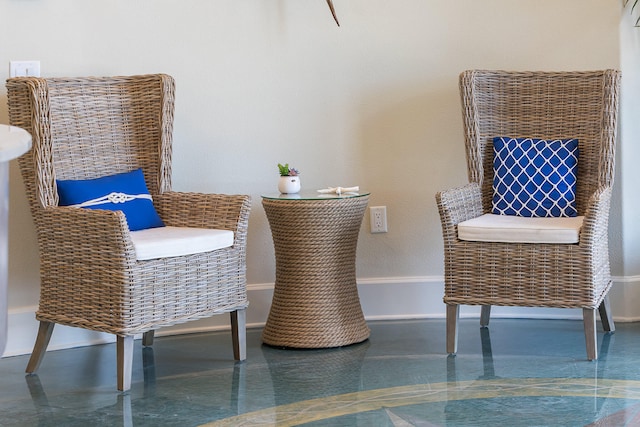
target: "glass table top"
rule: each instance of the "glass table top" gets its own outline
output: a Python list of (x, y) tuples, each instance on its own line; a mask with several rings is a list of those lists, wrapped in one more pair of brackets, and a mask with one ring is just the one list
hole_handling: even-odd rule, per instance
[(276, 193), (278, 192), (262, 194), (261, 196), (263, 199), (276, 200), (315, 200), (338, 199), (345, 199), (362, 197), (370, 195), (370, 192), (344, 192), (339, 195), (335, 193), (322, 193), (315, 191), (302, 191), (299, 193), (292, 194)]

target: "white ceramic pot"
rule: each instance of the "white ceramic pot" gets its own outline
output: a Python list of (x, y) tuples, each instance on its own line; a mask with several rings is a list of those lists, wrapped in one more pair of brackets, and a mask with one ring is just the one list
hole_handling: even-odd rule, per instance
[(278, 185), (278, 189), (280, 193), (287, 194), (294, 194), (299, 192), (301, 187), (300, 184), (300, 176), (281, 176)]

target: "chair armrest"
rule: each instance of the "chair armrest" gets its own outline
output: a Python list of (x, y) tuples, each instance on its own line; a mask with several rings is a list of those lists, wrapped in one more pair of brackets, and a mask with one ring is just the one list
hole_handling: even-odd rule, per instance
[(612, 191), (611, 187), (602, 187), (597, 190), (590, 198), (586, 209), (584, 215), (585, 216), (582, 227), (580, 231), (579, 243), (581, 246), (586, 245), (593, 245), (600, 241), (606, 242), (608, 238), (608, 221)]
[(250, 195), (233, 195), (178, 192), (167, 192), (153, 197), (155, 207), (166, 225), (181, 227), (187, 227), (210, 228), (230, 230), (234, 232), (234, 246), (246, 246), (246, 240), (251, 202)]
[(453, 240), (457, 239), (457, 224), (466, 220), (483, 215), (481, 192), (480, 185), (474, 181), (464, 186), (439, 192), (436, 195), (436, 200), (442, 223), (443, 233), (445, 240)]
[(441, 217), (442, 222), (448, 224), (455, 225), (466, 220), (477, 217), (483, 214), (482, 206), (481, 191), (479, 184), (473, 182), (464, 186), (439, 192), (436, 195), (436, 200)]
[(53, 262), (57, 259), (64, 262), (83, 263), (95, 266), (99, 264), (108, 270), (116, 271), (135, 264), (136, 256), (125, 216), (121, 211), (98, 210), (56, 206), (42, 209), (38, 214), (37, 226), (39, 247), (42, 259)]

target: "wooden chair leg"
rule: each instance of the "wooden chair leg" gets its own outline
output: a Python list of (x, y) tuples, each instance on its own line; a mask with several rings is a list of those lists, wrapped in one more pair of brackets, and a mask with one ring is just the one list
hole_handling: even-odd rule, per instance
[(131, 386), (131, 381), (133, 357), (133, 352), (134, 336), (117, 336), (117, 389), (124, 392), (129, 390)]
[(240, 309), (242, 310), (237, 310), (230, 313), (231, 319), (231, 323), (233, 347), (234, 359), (240, 361), (246, 360), (246, 309)]
[(598, 309), (603, 327), (605, 332), (615, 332), (615, 325), (612, 316), (608, 293), (601, 303)]
[(457, 351), (458, 331), (459, 309), (459, 305), (455, 304), (447, 304), (446, 313), (446, 346), (448, 354), (455, 354)]
[(488, 327), (490, 319), (491, 305), (483, 305), (481, 308), (480, 324), (482, 328)]
[(26, 369), (26, 373), (35, 373), (41, 364), (51, 337), (55, 324), (51, 322), (40, 321), (38, 333), (34, 347)]
[(142, 341), (142, 345), (145, 347), (152, 346), (154, 341), (154, 329), (143, 333)]
[(587, 356), (588, 360), (597, 360), (597, 346), (596, 323), (596, 318), (595, 309), (583, 308), (583, 317), (585, 337), (586, 344)]

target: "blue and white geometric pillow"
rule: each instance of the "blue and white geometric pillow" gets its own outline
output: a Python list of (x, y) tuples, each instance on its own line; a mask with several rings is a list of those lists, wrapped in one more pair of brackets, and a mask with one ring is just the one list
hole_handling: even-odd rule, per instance
[(578, 139), (554, 140), (547, 140), (528, 138), (495, 137), (493, 141), (494, 157), (494, 169), (492, 213), (496, 214), (529, 217), (574, 217), (578, 214), (575, 205), (575, 192), (578, 157)]
[(137, 169), (130, 172), (116, 174), (88, 180), (56, 180), (59, 199), (59, 205), (90, 209), (119, 210), (124, 213), (130, 231), (159, 227), (163, 228), (164, 224), (153, 205), (152, 199), (145, 182), (142, 169)]

